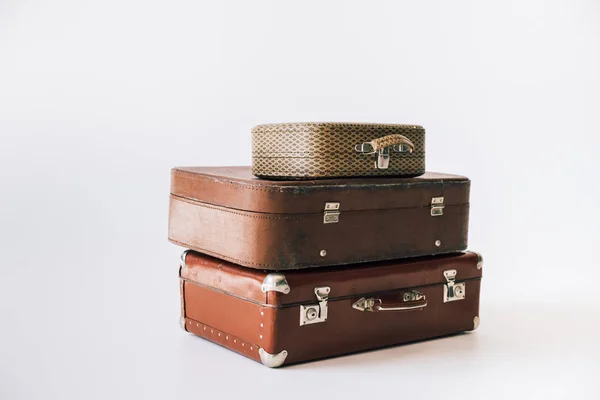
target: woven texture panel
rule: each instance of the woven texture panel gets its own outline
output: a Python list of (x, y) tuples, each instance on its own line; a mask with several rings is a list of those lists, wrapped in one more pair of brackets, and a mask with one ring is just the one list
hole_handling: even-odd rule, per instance
[[(425, 170), (425, 131), (421, 126), (415, 125), (341, 123), (286, 123), (278, 124), (259, 125), (252, 130), (253, 162), (253, 174), (262, 177), (282, 179), (303, 179), (337, 177), (376, 176), (415, 176), (423, 174)], [(367, 143), (390, 135), (403, 135), (415, 146), (412, 152), (395, 152), (391, 151), (388, 169), (376, 169), (377, 154), (362, 154), (354, 149), (357, 144)]]

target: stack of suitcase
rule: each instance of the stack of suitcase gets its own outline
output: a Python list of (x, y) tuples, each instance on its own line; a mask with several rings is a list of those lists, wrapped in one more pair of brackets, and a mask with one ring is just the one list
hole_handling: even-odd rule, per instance
[(183, 329), (269, 366), (274, 367), (473, 330), (479, 325), (479, 296), (483, 262), (479, 254), (467, 251), (470, 180), (463, 176), (425, 172), (425, 130), (416, 125), (326, 123), (259, 125), (253, 129), (253, 167), (189, 167), (172, 169), (168, 240), (185, 248), (180, 266), (181, 322)]

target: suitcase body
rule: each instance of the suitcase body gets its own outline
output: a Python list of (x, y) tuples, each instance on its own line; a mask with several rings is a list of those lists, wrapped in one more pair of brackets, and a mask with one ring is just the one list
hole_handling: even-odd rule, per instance
[(425, 173), (425, 129), (417, 125), (342, 123), (281, 123), (255, 126), (252, 131), (253, 174), (257, 176), (273, 179), (306, 179), (371, 176), (417, 176)]
[(482, 258), (476, 253), (463, 253), (347, 267), (299, 270), (280, 273), (247, 269), (198, 253), (186, 251), (183, 255), (180, 271), (181, 305), (181, 325), (185, 330), (271, 367), (313, 360), (441, 336), (476, 329), (479, 323), (479, 298), (482, 273)]
[(295, 181), (272, 181), (259, 179), (252, 175), (249, 167), (190, 167), (172, 169), (169, 223), (169, 239), (172, 243), (248, 267), (266, 270), (281, 270), (349, 264), (455, 252), (467, 249), (470, 181), (464, 177), (444, 174), (428, 173), (416, 178), (365, 178)]

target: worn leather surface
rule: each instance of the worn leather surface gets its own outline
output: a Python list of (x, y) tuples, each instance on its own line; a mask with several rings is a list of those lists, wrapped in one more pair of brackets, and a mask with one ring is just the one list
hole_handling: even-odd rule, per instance
[[(252, 129), (252, 139), (253, 173), (258, 176), (273, 178), (302, 179), (326, 178), (330, 177), (419, 175), (425, 173), (425, 130), (419, 125), (355, 123), (311, 123), (287, 123), (259, 125)], [(390, 147), (389, 166), (384, 169), (377, 169), (375, 163), (377, 156), (373, 154), (363, 154), (356, 151), (355, 146), (370, 142), (376, 150), (381, 147)], [(392, 152), (392, 144), (402, 144), (409, 145), (411, 152)], [(402, 137), (402, 141), (397, 140)]]
[(426, 172), (423, 176), (412, 178), (397, 178), (383, 177), (336, 179), (292, 181), (276, 181), (257, 178), (252, 175), (250, 167), (244, 166), (232, 167), (183, 167), (173, 168), (171, 172), (171, 194), (176, 197), (243, 211), (276, 214), (322, 213), (326, 202), (341, 202), (341, 211), (375, 210), (396, 208), (429, 207), (432, 197), (444, 196), (444, 204), (449, 205), (462, 205), (469, 202), (470, 180), (464, 176), (432, 172)]
[[(248, 269), (216, 261), (210, 257), (198, 254), (188, 254), (186, 266), (181, 272), (183, 287), (184, 314), (187, 330), (258, 361), (257, 346), (274, 355), (286, 349), (289, 354), (284, 364), (300, 362), (430, 338), (474, 329), (474, 317), (479, 316), (479, 299), (482, 270), (477, 268), (477, 257), (473, 252), (437, 257), (429, 257), (397, 263), (380, 263), (372, 269), (368, 265), (328, 271), (321, 270), (315, 271), (309, 270), (286, 272), (285, 276), (291, 287), (290, 294), (268, 293), (263, 302), (257, 301), (256, 290), (267, 272), (253, 271), (249, 280)], [(415, 289), (426, 296), (427, 306), (420, 310), (397, 312), (361, 312), (351, 307), (354, 302), (364, 296), (375, 296), (387, 301), (401, 298), (408, 289)], [(328, 320), (322, 323), (300, 326), (300, 304), (309, 305), (318, 303), (313, 288), (329, 285)], [(443, 298), (444, 270), (457, 269), (456, 282), (466, 282), (466, 299), (444, 303)], [(243, 298), (242, 293), (251, 293), (251, 298)], [(225, 335), (236, 340), (224, 339)], [(192, 280), (199, 276), (197, 283)], [(238, 283), (236, 276), (242, 277)], [(218, 285), (211, 287), (210, 282)]]
[[(248, 167), (190, 168), (173, 170), (169, 220), (169, 239), (179, 245), (251, 268), (277, 270), (347, 264), (454, 252), (467, 249), (469, 204), (469, 179), (458, 176), (429, 173), (419, 178), (399, 179), (386, 178), (309, 181), (274, 182), (252, 178)], [(323, 224), (324, 202), (340, 202), (339, 223)], [(431, 197), (444, 197), (444, 215), (432, 217), (430, 213)]]

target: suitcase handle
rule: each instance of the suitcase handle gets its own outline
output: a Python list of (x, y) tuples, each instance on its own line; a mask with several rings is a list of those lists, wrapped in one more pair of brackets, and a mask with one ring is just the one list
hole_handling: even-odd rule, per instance
[(399, 134), (392, 134), (379, 138), (375, 139), (370, 142), (366, 142), (355, 146), (355, 151), (363, 153), (371, 154), (383, 149), (390, 147), (395, 151), (402, 152), (405, 145), (407, 147), (409, 152), (413, 151), (415, 146), (411, 140), (404, 136)]
[(364, 297), (353, 303), (352, 307), (360, 311), (378, 312), (389, 311), (404, 311), (419, 310), (425, 308), (427, 305), (427, 299), (423, 294), (415, 290), (405, 292), (400, 302), (397, 297), (388, 300), (388, 297), (380, 298), (364, 298)]

